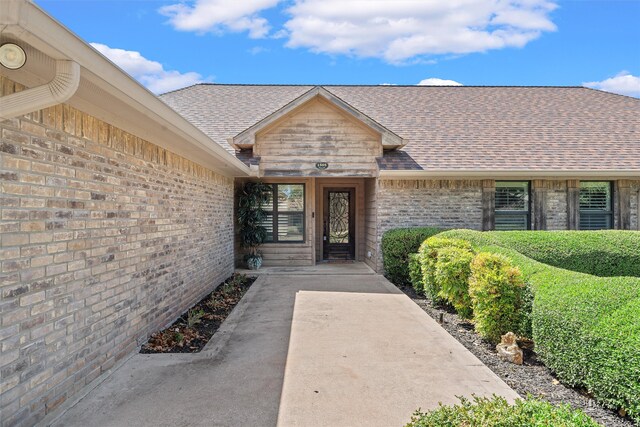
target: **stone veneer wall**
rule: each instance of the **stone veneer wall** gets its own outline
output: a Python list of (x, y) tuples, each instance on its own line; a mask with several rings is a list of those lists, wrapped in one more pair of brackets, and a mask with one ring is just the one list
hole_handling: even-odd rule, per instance
[[(149, 334), (169, 323), (233, 272), (233, 180), (223, 176), (65, 105), (58, 106), (0, 123), (1, 247), (0, 298), (0, 409), (2, 426), (31, 425), (46, 415), (143, 343)], [(6, 80), (0, 81), (4, 94), (23, 89)]]
[[(395, 228), (426, 226), (434, 226), (446, 228), (459, 228), (480, 229), (482, 225), (482, 180), (387, 180), (381, 179), (378, 183), (378, 187), (376, 195), (377, 203), (377, 245), (379, 249), (382, 236), (386, 231)], [(377, 250), (377, 271), (382, 273), (382, 252)]]

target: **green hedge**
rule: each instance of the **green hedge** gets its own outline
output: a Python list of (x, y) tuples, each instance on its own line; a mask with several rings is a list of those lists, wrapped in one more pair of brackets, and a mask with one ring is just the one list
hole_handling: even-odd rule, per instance
[(503, 398), (494, 395), (492, 398), (474, 397), (472, 401), (463, 397), (459, 398), (462, 403), (449, 406), (441, 405), (437, 408), (425, 413), (417, 411), (405, 427), (511, 427), (596, 427), (600, 425), (580, 410), (572, 408), (568, 405), (555, 406), (550, 403), (529, 398), (525, 400), (518, 399), (512, 406)]
[(475, 326), (476, 331), (483, 337), (494, 343), (499, 342), (502, 335), (510, 331), (521, 334), (520, 328), (522, 324), (523, 292), (525, 287), (520, 270), (511, 263), (510, 259), (503, 255), (487, 252), (481, 252), (473, 260), (470, 265), (469, 292), (472, 303)]
[(457, 313), (464, 319), (471, 319), (473, 316), (472, 303), (469, 291), (469, 278), (471, 274), (471, 262), (474, 258), (474, 254), (469, 248), (449, 247), (445, 247), (438, 250), (437, 260), (435, 266), (435, 279), (439, 286), (440, 290), (439, 295), (454, 307)]
[(428, 227), (419, 227), (415, 228), (405, 228), (389, 230), (382, 235), (381, 247), (383, 258), (383, 265), (385, 277), (395, 284), (401, 286), (406, 286), (410, 284), (409, 263), (409, 254), (413, 253), (417, 253), (420, 246), (424, 240), (444, 230), (440, 228)]
[(578, 272), (566, 270), (538, 262), (514, 250), (500, 246), (481, 246), (487, 244), (486, 233), (458, 230), (442, 234), (451, 238), (464, 238), (472, 242), (478, 251), (486, 251), (507, 256), (521, 271), (525, 280), (532, 288), (535, 294), (531, 317), (536, 352), (548, 367), (564, 382), (570, 385), (584, 387), (599, 401), (612, 409), (623, 408), (636, 422), (640, 422), (640, 342), (640, 277), (599, 277)]
[(445, 296), (441, 294), (442, 287), (440, 281), (441, 277), (436, 276), (436, 270), (439, 251), (445, 248), (457, 248), (471, 251), (471, 244), (465, 240), (457, 239), (445, 239), (435, 236), (427, 239), (421, 244), (418, 253), (418, 258), (420, 263), (422, 275), (422, 284), (425, 295), (429, 298), (437, 305), (448, 303)]
[(631, 276), (640, 277), (640, 232), (636, 231), (609, 230), (597, 231), (519, 231), (501, 232), (497, 231), (480, 233), (469, 230), (452, 230), (441, 237), (462, 238), (471, 241), (476, 244), (493, 244), (513, 249), (537, 261), (566, 269), (603, 277), (620, 276)]

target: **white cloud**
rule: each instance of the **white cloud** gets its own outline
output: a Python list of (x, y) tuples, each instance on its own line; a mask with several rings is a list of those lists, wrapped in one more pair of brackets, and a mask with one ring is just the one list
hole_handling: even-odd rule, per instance
[(548, 16), (557, 6), (552, 0), (505, 0), (497, 1), (475, 0), (376, 0), (297, 0), (287, 11), (292, 18), (284, 24), (289, 37), (287, 46), (294, 48), (303, 47), (318, 53), (351, 55), (363, 57), (379, 57), (391, 63), (400, 63), (419, 56), (449, 54), (463, 54), (512, 47), (521, 47), (548, 31), (555, 31), (556, 27)]
[(210, 31), (219, 33), (224, 31), (239, 32), (248, 31), (250, 38), (262, 38), (267, 36), (270, 27), (266, 19), (257, 14), (262, 11), (276, 6), (280, 0), (196, 0), (188, 3), (183, 2), (165, 6), (159, 9), (160, 13), (168, 17), (171, 24), (177, 30), (186, 31), (205, 32)]
[(628, 71), (623, 71), (615, 76), (604, 80), (595, 82), (586, 82), (582, 84), (584, 86), (614, 93), (636, 97), (640, 97), (640, 77), (631, 75)]
[(90, 43), (93, 47), (113, 62), (156, 94), (166, 92), (205, 81), (201, 75), (195, 72), (180, 73), (174, 70), (165, 70), (163, 66), (158, 62), (150, 60), (144, 57), (138, 51), (130, 51), (116, 48), (112, 48), (106, 45), (98, 43)]
[(462, 84), (456, 81), (437, 78), (428, 78), (420, 81), (417, 85), (422, 86), (462, 86)]

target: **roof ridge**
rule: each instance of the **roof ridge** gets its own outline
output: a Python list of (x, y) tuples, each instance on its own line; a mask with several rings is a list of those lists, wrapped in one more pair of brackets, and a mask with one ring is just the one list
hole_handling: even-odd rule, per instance
[(475, 88), (555, 88), (578, 89), (583, 89), (587, 87), (576, 85), (422, 85), (396, 84), (392, 85), (380, 84), (301, 84), (294, 83), (290, 84), (266, 83), (225, 83), (203, 82), (194, 84), (189, 86), (164, 93), (163, 95), (175, 92), (197, 86), (224, 86), (271, 87), (387, 87), (391, 88), (396, 87), (413, 87), (417, 88), (421, 87), (430, 88), (438, 87)]

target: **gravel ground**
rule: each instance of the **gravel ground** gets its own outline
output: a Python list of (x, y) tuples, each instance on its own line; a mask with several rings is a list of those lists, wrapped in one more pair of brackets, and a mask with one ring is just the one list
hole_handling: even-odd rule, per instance
[(524, 349), (524, 364), (520, 366), (504, 361), (497, 356), (494, 346), (484, 341), (474, 332), (472, 324), (460, 318), (453, 312), (434, 307), (429, 300), (419, 296), (410, 288), (400, 288), (419, 306), (433, 318), (437, 321), (442, 314), (444, 321), (442, 325), (446, 331), (461, 343), (518, 393), (524, 397), (529, 394), (554, 404), (569, 404), (573, 407), (581, 409), (599, 423), (609, 427), (626, 427), (635, 426), (632, 421), (620, 417), (613, 411), (603, 408), (594, 400), (577, 390), (563, 385), (552, 375), (551, 371), (540, 362), (533, 351)]

